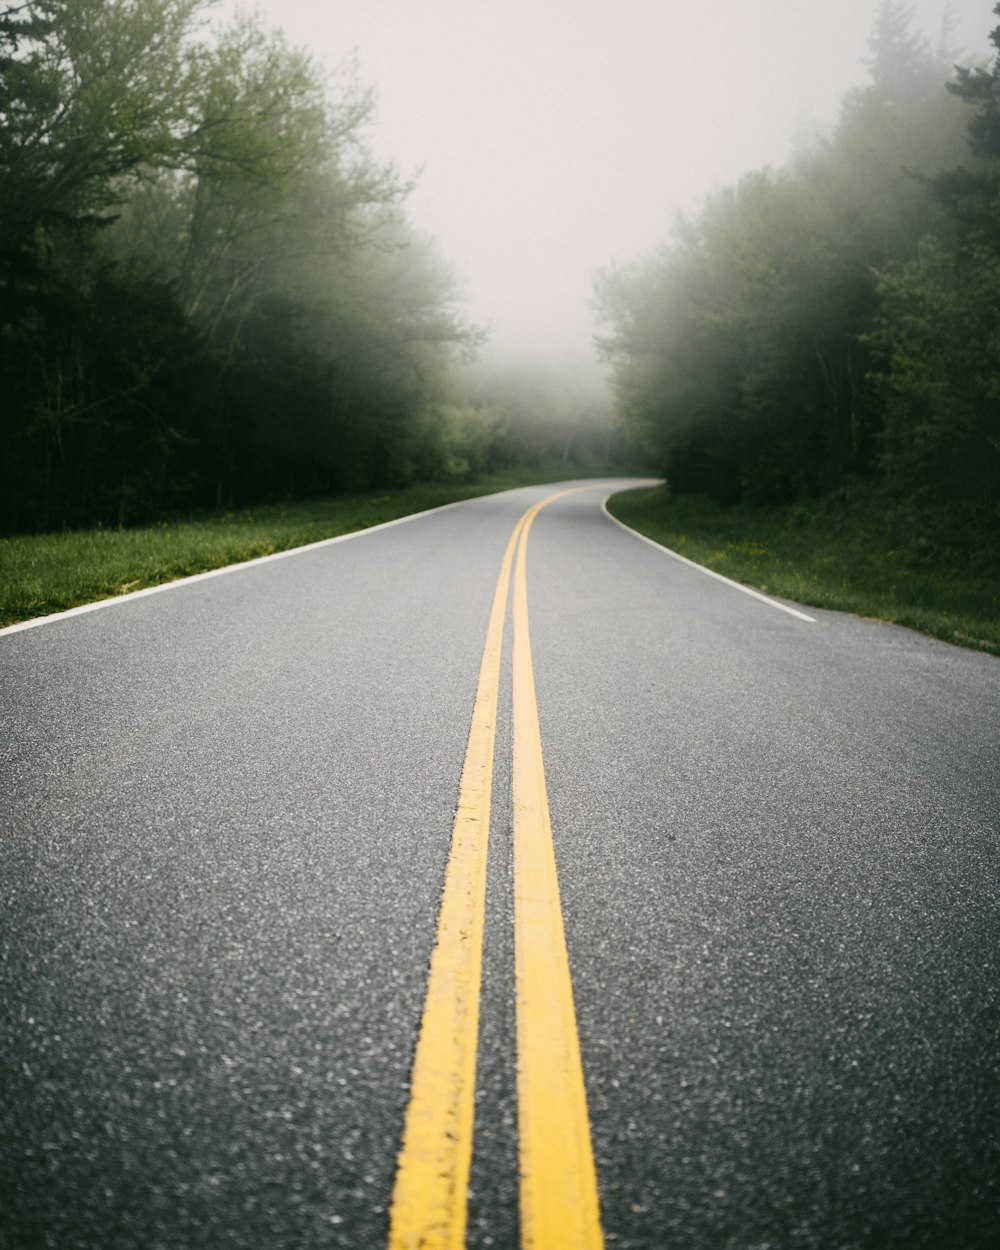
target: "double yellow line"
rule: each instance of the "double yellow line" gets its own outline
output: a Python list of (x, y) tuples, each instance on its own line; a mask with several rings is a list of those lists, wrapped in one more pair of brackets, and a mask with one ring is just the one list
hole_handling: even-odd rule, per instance
[(472, 1154), (475, 1081), (491, 791), (504, 621), (513, 568), (513, 802), (516, 996), (521, 1250), (599, 1250), (603, 1246), (596, 1180), (544, 774), (528, 626), (526, 559), (527, 536), (540, 509), (574, 491), (565, 489), (544, 499), (523, 513), (508, 542), (496, 586), (483, 653), (419, 1038), (390, 1213), (389, 1250), (462, 1250), (465, 1238), (468, 1178)]

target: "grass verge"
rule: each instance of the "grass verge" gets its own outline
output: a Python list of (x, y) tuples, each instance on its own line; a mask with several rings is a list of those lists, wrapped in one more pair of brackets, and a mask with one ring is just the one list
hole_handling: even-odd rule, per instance
[(664, 486), (618, 493), (609, 502), (609, 510), (622, 522), (692, 560), (749, 586), (804, 604), (854, 613), (907, 626), (956, 644), (1000, 654), (1000, 533), (981, 519), (959, 521), (954, 515), (917, 513), (915, 509), (860, 492), (789, 507), (720, 506), (700, 496), (671, 497)]
[(551, 474), (511, 473), (483, 477), (474, 484), (419, 485), (399, 490), (193, 516), (176, 521), (126, 529), (96, 529), (0, 538), (0, 627), (228, 565), (362, 529), (459, 500), (552, 480)]

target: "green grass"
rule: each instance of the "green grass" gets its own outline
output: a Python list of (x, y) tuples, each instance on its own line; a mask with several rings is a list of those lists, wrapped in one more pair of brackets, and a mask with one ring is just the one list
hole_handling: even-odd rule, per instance
[[(553, 475), (526, 471), (484, 477), (474, 484), (413, 486), (406, 489), (203, 515), (131, 529), (96, 529), (0, 538), (0, 627), (231, 564), (362, 529), (451, 502), (511, 488), (553, 480)], [(573, 475), (565, 469), (555, 477)]]
[[(763, 591), (803, 603), (896, 622), (953, 642), (1000, 654), (1000, 530), (982, 525), (957, 527), (953, 518), (916, 517), (914, 513), (861, 495), (788, 508), (720, 507), (698, 496), (669, 497), (664, 487), (619, 493), (610, 503), (611, 511), (625, 523), (695, 561)], [(132, 529), (96, 529), (0, 539), (0, 626), (35, 617), (364, 528), (461, 499), (575, 475), (571, 470), (497, 474), (473, 484), (416, 486), (401, 490), (204, 515)]]
[(617, 494), (608, 505), (613, 514), (626, 524), (692, 560), (740, 582), (793, 601), (893, 622), (961, 645), (1000, 654), (1000, 528), (980, 518), (959, 523), (953, 515), (920, 513), (913, 508), (859, 490), (812, 504), (778, 508), (718, 505), (698, 496), (671, 497), (663, 486)]

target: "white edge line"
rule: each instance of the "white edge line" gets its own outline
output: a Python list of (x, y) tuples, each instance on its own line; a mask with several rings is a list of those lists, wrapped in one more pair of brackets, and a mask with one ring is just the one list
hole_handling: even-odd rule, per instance
[(381, 523), (377, 525), (328, 538), (248, 560), (220, 567), (123, 594), (95, 601), (62, 611), (25, 620), (0, 629), (0, 636), (19, 632), (191, 584), (350, 540), (490, 496), (476, 496), (469, 499), (458, 500)]
[(815, 624), (817, 619), (714, 571), (687, 558), (626, 525), (611, 514), (607, 507), (607, 498), (601, 503), (602, 510), (607, 518), (626, 532), (662, 552), (698, 571), (730, 586), (802, 621)]

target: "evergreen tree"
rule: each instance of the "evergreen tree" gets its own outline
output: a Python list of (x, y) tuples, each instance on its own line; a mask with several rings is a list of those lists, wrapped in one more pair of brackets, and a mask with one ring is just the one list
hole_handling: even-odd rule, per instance
[[(991, 32), (990, 41), (998, 52), (991, 67), (958, 67), (956, 80), (947, 84), (948, 90), (976, 109), (968, 124), (969, 145), (975, 155), (1000, 161), (1000, 23)], [(1000, 19), (1000, 4), (996, 4), (992, 12)]]
[[(1000, 193), (1000, 24), (991, 32), (991, 42), (998, 52), (991, 67), (958, 67), (955, 79), (947, 84), (948, 90), (973, 110), (967, 122), (967, 140), (973, 161), (942, 174), (935, 182), (936, 195), (965, 230), (973, 230), (1000, 248), (1000, 209), (997, 204)], [(1000, 3), (992, 11), (1000, 18)]]
[(880, 277), (880, 311), (871, 339), (880, 359), (874, 374), (885, 410), (884, 465), (889, 482), (897, 491), (934, 502), (955, 501), (987, 508), (1000, 494), (1000, 134), (1000, 29), (997, 25), (990, 38), (998, 53), (991, 67), (960, 68), (948, 90), (973, 110), (967, 121), (967, 138), (973, 161), (940, 174), (931, 185), (956, 224), (946, 239), (927, 237), (913, 260), (889, 267)]
[(910, 108), (918, 106), (941, 89), (943, 76), (941, 63), (926, 40), (912, 28), (913, 10), (898, 0), (881, 0), (873, 33), (869, 41), (870, 55), (867, 62), (874, 88), (880, 98), (895, 107)]

